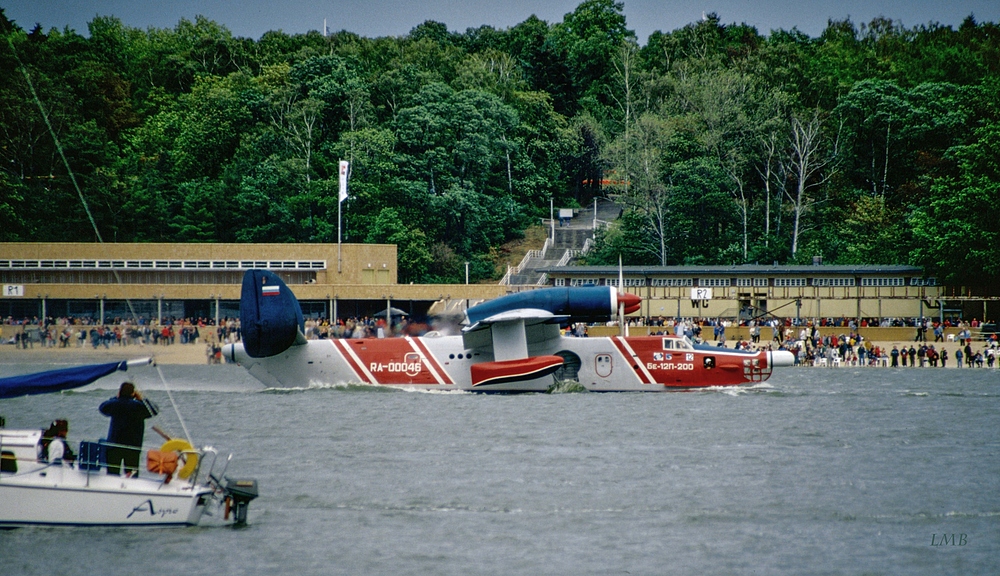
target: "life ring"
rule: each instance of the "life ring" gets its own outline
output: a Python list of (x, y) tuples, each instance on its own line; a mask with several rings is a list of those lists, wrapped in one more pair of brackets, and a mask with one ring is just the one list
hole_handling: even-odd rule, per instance
[(160, 450), (164, 452), (173, 451), (179, 453), (184, 462), (183, 467), (178, 471), (177, 476), (182, 479), (189, 478), (198, 465), (198, 454), (187, 440), (176, 438), (167, 441), (161, 446)]

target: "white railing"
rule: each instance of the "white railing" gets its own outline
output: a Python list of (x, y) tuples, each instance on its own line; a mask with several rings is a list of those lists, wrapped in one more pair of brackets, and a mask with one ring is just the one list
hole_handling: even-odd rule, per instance
[(582, 254), (587, 254), (592, 247), (593, 245), (593, 238), (587, 238), (581, 251), (579, 252)]
[(560, 259), (555, 266), (565, 266), (573, 256), (572, 252), (575, 251), (567, 249), (564, 254)]
[(506, 273), (499, 282), (499, 285), (509, 285), (511, 277), (516, 274), (520, 274), (528, 265), (532, 258), (544, 259), (544, 254), (551, 245), (552, 240), (547, 237), (541, 250), (528, 250), (518, 265), (512, 268), (509, 265)]
[(543, 286), (547, 284), (548, 277), (548, 273), (543, 273), (540, 278), (536, 283), (537, 286)]

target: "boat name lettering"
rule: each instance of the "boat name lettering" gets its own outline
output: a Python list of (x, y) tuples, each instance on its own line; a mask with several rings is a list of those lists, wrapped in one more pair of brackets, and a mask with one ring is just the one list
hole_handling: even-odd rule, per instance
[(694, 363), (660, 363), (653, 362), (645, 364), (648, 370), (671, 370), (694, 371)]
[(176, 508), (161, 508), (157, 511), (153, 504), (152, 500), (148, 499), (133, 508), (126, 518), (131, 518), (136, 512), (148, 512), (150, 516), (159, 516), (162, 518), (171, 515), (177, 515), (180, 511)]

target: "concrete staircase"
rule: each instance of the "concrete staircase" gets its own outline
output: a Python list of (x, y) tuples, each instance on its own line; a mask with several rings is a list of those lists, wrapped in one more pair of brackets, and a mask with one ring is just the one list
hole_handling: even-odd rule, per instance
[(529, 285), (544, 284), (546, 279), (539, 270), (567, 264), (571, 259), (586, 251), (595, 233), (595, 222), (598, 228), (617, 218), (621, 210), (612, 202), (605, 199), (598, 199), (596, 206), (597, 211), (595, 220), (595, 205), (591, 204), (586, 208), (579, 209), (568, 223), (562, 225), (556, 220), (554, 228), (550, 220), (543, 221), (550, 233), (542, 249), (529, 251), (518, 266), (510, 268), (499, 284), (504, 285)]

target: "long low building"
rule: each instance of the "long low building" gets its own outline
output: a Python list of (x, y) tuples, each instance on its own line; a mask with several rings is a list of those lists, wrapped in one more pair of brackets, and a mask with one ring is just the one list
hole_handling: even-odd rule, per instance
[(513, 288), (495, 285), (431, 285), (397, 284), (397, 254), (395, 245), (369, 244), (295, 244), (49, 243), (0, 243), (0, 318), (67, 317), (113, 318), (137, 316), (211, 319), (237, 316), (243, 273), (249, 269), (268, 269), (278, 274), (295, 292), (307, 317), (366, 316), (390, 306), (420, 316), (436, 301), (450, 299), (489, 299), (505, 294)]
[[(538, 286), (397, 284), (397, 247), (383, 244), (332, 244), (0, 243), (0, 318), (67, 317), (112, 318), (137, 316), (211, 319), (237, 316), (242, 276), (247, 269), (264, 268), (276, 272), (292, 287), (308, 318), (368, 316), (392, 306), (420, 318), (436, 303), (443, 301), (458, 304), (492, 298), (514, 291), (533, 289)], [(818, 264), (811, 266), (625, 266), (622, 271), (624, 289), (644, 297), (639, 315), (651, 318), (666, 317), (738, 318), (751, 316), (865, 318), (871, 319), (956, 316), (986, 318), (991, 298), (956, 297), (916, 266), (847, 266)], [(618, 285), (618, 267), (588, 266), (561, 266), (546, 269), (547, 286)]]
[[(855, 265), (847, 266), (818, 264), (805, 266), (751, 265), (725, 266), (626, 266), (620, 271), (625, 290), (642, 296), (644, 300), (639, 315), (649, 317), (679, 317), (744, 318), (769, 316), (811, 318), (828, 317), (843, 318), (906, 318), (962, 314), (959, 308), (949, 308), (943, 298), (944, 290), (934, 279), (925, 277), (921, 268), (902, 265), (875, 266)], [(560, 266), (540, 270), (547, 275), (546, 284), (554, 286), (619, 285), (619, 268), (610, 266)]]

